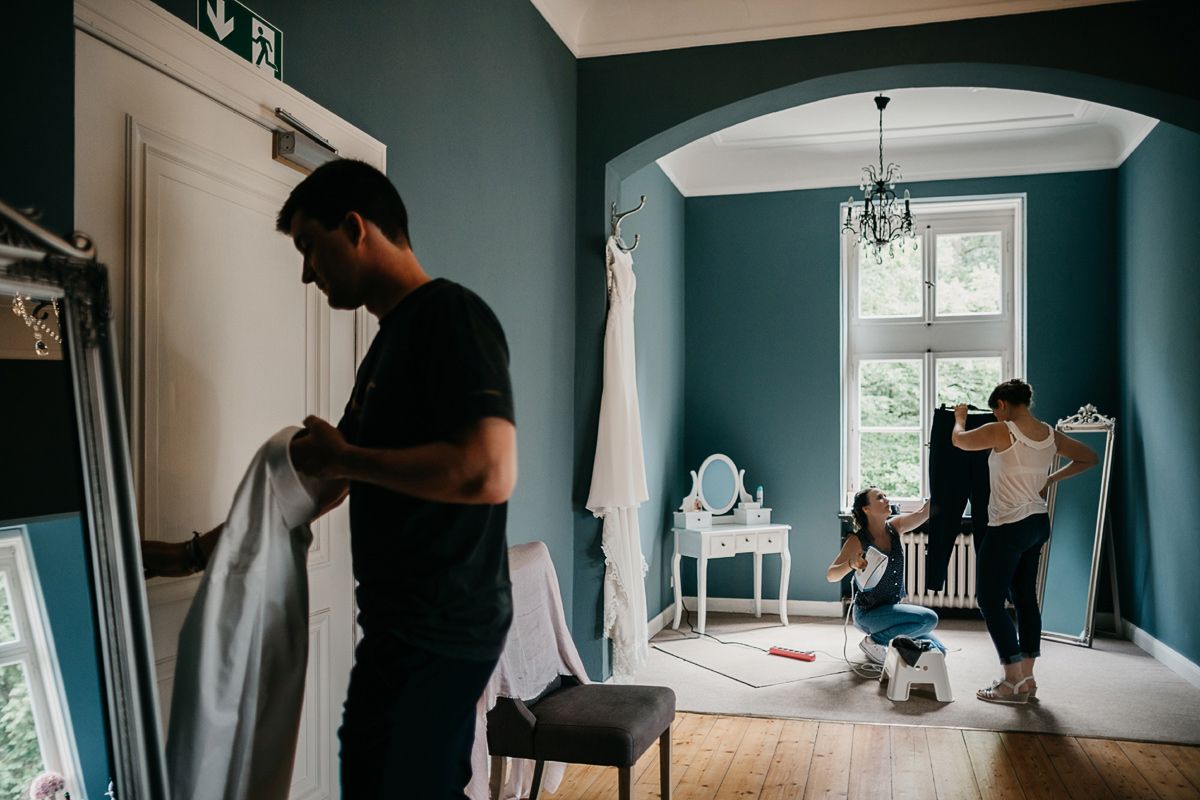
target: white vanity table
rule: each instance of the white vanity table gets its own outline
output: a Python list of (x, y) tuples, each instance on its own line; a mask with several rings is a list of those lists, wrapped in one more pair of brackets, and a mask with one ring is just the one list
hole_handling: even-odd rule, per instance
[[(788, 544), (789, 525), (770, 522), (770, 509), (762, 508), (760, 502), (754, 502), (744, 488), (744, 470), (739, 471), (728, 456), (716, 453), (706, 459), (698, 472), (692, 471), (692, 491), (682, 502), (680, 512), (675, 513), (674, 550), (672, 565), (675, 605), (674, 629), (678, 629), (683, 613), (680, 561), (683, 556), (697, 559), (698, 633), (704, 633), (706, 623), (707, 567), (711, 559), (730, 558), (742, 553), (752, 554), (754, 562), (754, 585), (755, 617), (761, 617), (762, 558), (764, 554), (779, 554), (781, 561), (779, 611), (781, 623), (787, 625), (787, 592), (791, 559)], [(727, 514), (739, 499), (741, 503), (735, 514)]]
[(697, 559), (697, 573), (698, 633), (704, 633), (706, 620), (707, 565), (710, 559), (733, 557), (741, 553), (752, 553), (754, 562), (754, 589), (755, 617), (761, 617), (762, 558), (764, 554), (778, 554), (782, 560), (779, 591), (779, 614), (782, 625), (787, 625), (787, 591), (791, 559), (788, 544), (789, 524), (741, 524), (734, 521), (731, 516), (727, 519), (716, 518), (710, 526), (693, 529), (673, 528), (675, 545), (672, 562), (675, 602), (674, 630), (679, 628), (683, 610), (681, 590), (680, 569), (681, 557), (686, 556)]

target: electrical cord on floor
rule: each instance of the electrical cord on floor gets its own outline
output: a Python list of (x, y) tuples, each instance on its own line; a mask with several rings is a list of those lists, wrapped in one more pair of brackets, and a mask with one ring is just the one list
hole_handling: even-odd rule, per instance
[[(725, 645), (737, 645), (753, 649), (766, 653), (766, 649), (745, 643), (724, 641), (710, 634), (697, 632), (691, 622), (689, 610), (684, 606), (683, 612), (684, 616), (684, 621), (692, 635), (683, 635), (679, 638), (686, 640), (708, 638)], [(762, 686), (751, 683), (708, 666), (671, 652), (655, 645), (650, 646), (665, 654), (723, 676), (751, 688), (763, 688)]]
[[(882, 671), (882, 666), (871, 662), (856, 662), (849, 659), (846, 653), (848, 645), (848, 634), (846, 629), (853, 606), (854, 597), (856, 593), (852, 580), (852, 596), (843, 625), (844, 642), (841, 656), (822, 650), (810, 650), (815, 654), (822, 654), (845, 663), (860, 677), (876, 680)], [(680, 639), (694, 639), (707, 638), (723, 645), (735, 645), (749, 648), (768, 654), (769, 649), (742, 642), (723, 640), (710, 634), (696, 631), (690, 620), (690, 611), (685, 605), (683, 609), (684, 622), (692, 635), (682, 635)], [(755, 685), (659, 647), (652, 645), (657, 650), (673, 657), (723, 676), (752, 688), (763, 688)], [(809, 679), (807, 677), (770, 685), (777, 685)]]
[[(858, 592), (858, 581), (856, 575), (851, 580), (851, 596), (843, 623), (843, 647), (842, 658), (856, 674), (863, 678), (878, 679), (883, 671), (883, 665), (872, 661), (862, 662), (851, 662), (846, 653), (848, 646), (848, 626)], [(863, 583), (869, 584), (880, 568), (885, 568), (888, 559), (883, 559), (873, 568), (872, 572), (863, 579)]]

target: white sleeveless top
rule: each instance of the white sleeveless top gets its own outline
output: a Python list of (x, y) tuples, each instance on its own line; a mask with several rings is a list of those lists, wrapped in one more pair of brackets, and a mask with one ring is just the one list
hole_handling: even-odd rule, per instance
[(1034, 514), (1047, 513), (1047, 503), (1039, 494), (1044, 486), (1056, 455), (1054, 429), (1044, 423), (1049, 435), (1041, 441), (1034, 441), (1025, 436), (1013, 421), (1006, 421), (1013, 443), (1003, 452), (992, 451), (988, 459), (990, 482), (990, 497), (988, 507), (988, 526), (997, 526), (1018, 521)]

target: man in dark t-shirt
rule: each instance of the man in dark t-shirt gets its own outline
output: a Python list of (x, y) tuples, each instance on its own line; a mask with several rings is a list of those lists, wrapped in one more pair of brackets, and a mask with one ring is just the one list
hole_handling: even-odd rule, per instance
[(342, 160), (324, 165), (297, 186), (279, 213), (278, 229), (290, 235), (304, 258), (303, 281), (316, 283), (334, 309), (364, 306), (380, 320), (380, 329), (358, 371), (354, 389), (338, 427), (311, 416), (291, 447), (296, 469), (329, 481), (328, 509), (350, 496), (351, 544), (362, 638), (357, 651), (340, 732), (342, 798), (461, 798), (469, 777), (476, 703), (499, 658), (512, 615), (505, 534), (506, 504), (516, 480), (516, 445), (508, 347), (498, 319), (476, 294), (448, 280), (429, 278), (409, 246), (406, 211), (395, 189), (383, 174), (361, 162)]

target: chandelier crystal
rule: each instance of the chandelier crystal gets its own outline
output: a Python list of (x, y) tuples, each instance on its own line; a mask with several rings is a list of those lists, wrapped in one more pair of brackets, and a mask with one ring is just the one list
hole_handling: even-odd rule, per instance
[(895, 256), (897, 246), (903, 248), (906, 240), (911, 240), (913, 249), (917, 250), (917, 240), (910, 208), (908, 190), (904, 190), (902, 210), (894, 186), (902, 177), (899, 165), (891, 162), (884, 168), (883, 151), (883, 112), (891, 99), (881, 94), (873, 99), (879, 112), (879, 164), (863, 166), (860, 189), (863, 193), (862, 207), (857, 209), (852, 195), (848, 200), (843, 231), (854, 236), (856, 244), (870, 250), (878, 263), (882, 263), (885, 248), (891, 258)]

